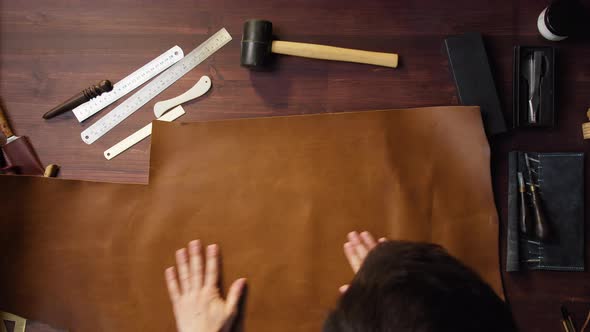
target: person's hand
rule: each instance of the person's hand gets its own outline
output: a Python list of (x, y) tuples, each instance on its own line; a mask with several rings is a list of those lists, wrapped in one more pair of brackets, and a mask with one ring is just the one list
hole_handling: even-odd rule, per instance
[(221, 297), (218, 286), (219, 250), (217, 244), (209, 245), (206, 250), (206, 263), (203, 259), (199, 240), (189, 242), (188, 251), (184, 248), (176, 251), (176, 258), (177, 268), (170, 267), (164, 271), (169, 295), (172, 303), (178, 331), (183, 332), (217, 332), (229, 330), (237, 312), (237, 306), (246, 281), (244, 278), (236, 280), (229, 289), (226, 300)]
[[(365, 231), (360, 233), (360, 236), (355, 230), (347, 235), (348, 241), (344, 245), (344, 253), (354, 273), (356, 274), (369, 252), (376, 246), (378, 242), (383, 242), (387, 240), (382, 237), (377, 242), (369, 232)], [(339, 288), (341, 293), (345, 293), (349, 286), (350, 285), (344, 285)]]

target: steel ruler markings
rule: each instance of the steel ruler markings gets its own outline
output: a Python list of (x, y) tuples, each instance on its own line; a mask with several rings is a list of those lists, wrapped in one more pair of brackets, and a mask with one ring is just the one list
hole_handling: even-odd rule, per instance
[(163, 73), (150, 82), (137, 92), (80, 134), (82, 139), (86, 144), (91, 144), (140, 108), (199, 64), (226, 44), (232, 39), (226, 29), (223, 28), (216, 33)]
[(129, 75), (115, 84), (112, 91), (103, 94), (75, 108), (73, 112), (79, 122), (81, 122), (85, 120), (102, 109), (106, 107), (143, 84), (183, 58), (184, 55), (182, 50), (179, 46), (175, 46), (170, 49), (151, 61)]

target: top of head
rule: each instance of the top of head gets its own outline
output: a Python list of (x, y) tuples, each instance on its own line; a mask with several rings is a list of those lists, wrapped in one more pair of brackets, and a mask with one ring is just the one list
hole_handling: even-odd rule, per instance
[(267, 43), (272, 40), (272, 24), (270, 21), (253, 19), (254, 20), (249, 20), (244, 23), (242, 42), (258, 42)]
[(104, 92), (110, 92), (113, 88), (113, 84), (108, 80), (104, 80), (99, 82), (98, 87)]

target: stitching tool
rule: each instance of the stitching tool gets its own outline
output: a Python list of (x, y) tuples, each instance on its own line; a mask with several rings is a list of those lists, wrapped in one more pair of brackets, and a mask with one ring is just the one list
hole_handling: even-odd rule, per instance
[(526, 188), (522, 171), (517, 173), (519, 188), (519, 192), (520, 214), (520, 228), (521, 234), (525, 236), (528, 235), (530, 228), (530, 214), (528, 205), (526, 201)]
[(533, 209), (534, 225), (534, 233), (537, 238), (542, 241), (548, 241), (550, 238), (550, 231), (548, 223), (543, 209), (542, 202), (537, 190), (535, 182), (533, 176), (533, 172), (529, 160), (533, 160), (525, 152), (524, 157), (527, 171), (529, 179), (529, 186), (532, 209)]

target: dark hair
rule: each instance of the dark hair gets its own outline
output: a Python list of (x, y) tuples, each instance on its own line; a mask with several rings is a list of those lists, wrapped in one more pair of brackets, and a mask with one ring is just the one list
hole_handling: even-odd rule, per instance
[(490, 332), (504, 332), (517, 331), (512, 316), (506, 305), (476, 273), (451, 256), (442, 247), (432, 244), (391, 241), (380, 244), (370, 252), (348, 289), (341, 297), (337, 306), (330, 314), (324, 324), (323, 332), (462, 332), (467, 331)]

